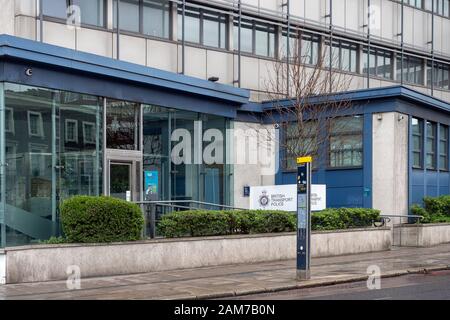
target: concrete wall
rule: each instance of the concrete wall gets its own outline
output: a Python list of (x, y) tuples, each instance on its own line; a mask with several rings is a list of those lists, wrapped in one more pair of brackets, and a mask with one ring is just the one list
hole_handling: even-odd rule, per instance
[(372, 182), (373, 196), (373, 207), (377, 209), (381, 210), (382, 214), (404, 215), (408, 215), (408, 116), (398, 113), (393, 112), (389, 113), (381, 113), (373, 115), (373, 157), (372, 162), (373, 178)]
[[(283, 234), (252, 235), (217, 237), (154, 240), (143, 242), (102, 245), (46, 245), (6, 248), (7, 278), (7, 283), (33, 282), (55, 280), (63, 280), (67, 278), (66, 271), (69, 266), (79, 266), (82, 277), (89, 277), (128, 274), (210, 266), (232, 264), (253, 263), (265, 261), (273, 261), (296, 258), (296, 233), (285, 233)], [(312, 238), (312, 256), (317, 257), (387, 250), (391, 248), (391, 232), (387, 227), (377, 229), (363, 229), (313, 233)]]
[(233, 172), (234, 190), (234, 206), (238, 208), (249, 208), (249, 197), (243, 197), (243, 190), (244, 186), (254, 186), (275, 185), (275, 176), (279, 162), (276, 158), (278, 150), (274, 140), (268, 141), (264, 141), (270, 137), (270, 130), (274, 127), (271, 125), (264, 126), (256, 123), (238, 122), (233, 123), (235, 136), (233, 148), (234, 160)]
[(395, 242), (394, 244), (402, 246), (423, 247), (428, 247), (437, 245), (445, 243), (450, 243), (450, 224), (426, 224), (420, 225), (413, 224), (409, 225), (405, 225), (394, 227), (394, 238)]

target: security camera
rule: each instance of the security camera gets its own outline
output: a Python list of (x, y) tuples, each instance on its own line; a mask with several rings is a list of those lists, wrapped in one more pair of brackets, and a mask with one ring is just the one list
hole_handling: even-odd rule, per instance
[(274, 125), (275, 130), (276, 129), (279, 129), (280, 127), (280, 123), (279, 125), (278, 123)]

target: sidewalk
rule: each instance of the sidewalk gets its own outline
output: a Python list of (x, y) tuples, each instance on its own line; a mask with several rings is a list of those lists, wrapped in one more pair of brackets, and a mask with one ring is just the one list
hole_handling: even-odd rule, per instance
[(67, 290), (65, 281), (0, 286), (0, 299), (155, 299), (206, 299), (283, 290), (362, 280), (367, 280), (367, 267), (371, 265), (380, 266), (383, 277), (389, 277), (411, 273), (450, 268), (450, 244), (429, 248), (395, 248), (391, 251), (326, 258), (317, 258), (312, 260), (312, 280), (301, 282), (295, 280), (295, 260), (253, 264), (214, 267), (109, 277), (82, 279), (80, 290)]

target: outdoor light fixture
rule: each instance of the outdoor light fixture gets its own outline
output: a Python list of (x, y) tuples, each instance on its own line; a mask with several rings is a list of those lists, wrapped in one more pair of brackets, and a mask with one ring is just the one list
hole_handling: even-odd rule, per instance
[(25, 71), (25, 74), (28, 76), (32, 76), (33, 72), (31, 68), (27, 68)]
[(215, 82), (219, 81), (219, 77), (218, 77), (212, 76), (214, 77), (210, 77), (209, 76), (208, 81)]

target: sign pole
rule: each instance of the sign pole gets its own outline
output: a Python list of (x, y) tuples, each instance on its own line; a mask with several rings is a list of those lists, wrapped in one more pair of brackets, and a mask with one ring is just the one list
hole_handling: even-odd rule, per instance
[(297, 159), (298, 168), (297, 173), (297, 280), (306, 280), (310, 279), (310, 256), (311, 222), (311, 169), (312, 157), (301, 157)]

